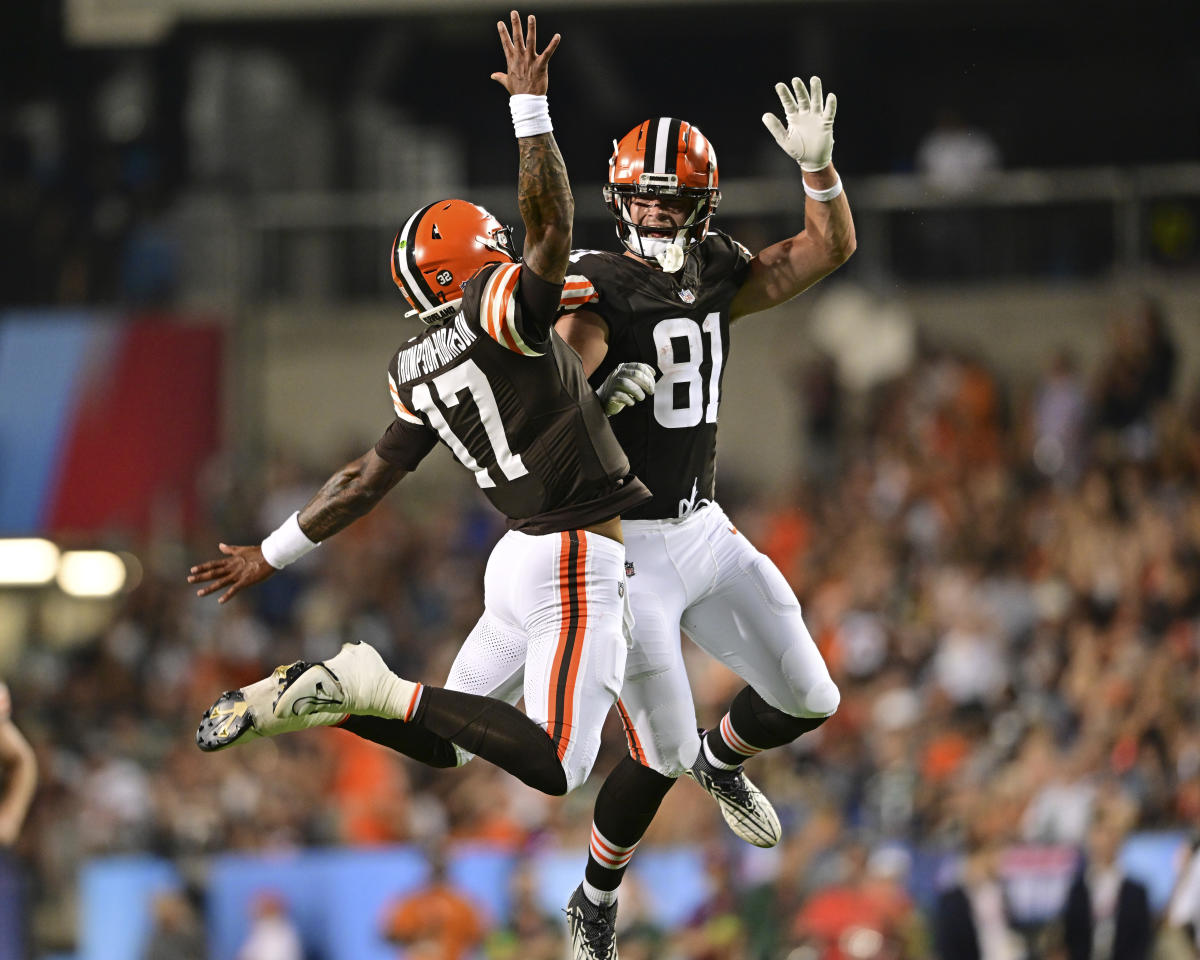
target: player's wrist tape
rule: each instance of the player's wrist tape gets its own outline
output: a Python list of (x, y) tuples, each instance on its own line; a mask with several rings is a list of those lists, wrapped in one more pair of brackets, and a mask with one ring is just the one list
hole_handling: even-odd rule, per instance
[(825, 189), (819, 189), (811, 187), (806, 180), (803, 184), (804, 191), (807, 196), (819, 202), (827, 202), (832, 200), (843, 192), (843, 185), (839, 175), (832, 187)]
[(276, 530), (263, 540), (260, 548), (265, 560), (274, 568), (281, 569), (301, 558), (320, 545), (310, 540), (300, 527), (298, 519), (298, 512), (295, 512)]
[(548, 109), (548, 100), (547, 95), (515, 94), (510, 97), (510, 109), (516, 137), (520, 138), (552, 132), (553, 128)]

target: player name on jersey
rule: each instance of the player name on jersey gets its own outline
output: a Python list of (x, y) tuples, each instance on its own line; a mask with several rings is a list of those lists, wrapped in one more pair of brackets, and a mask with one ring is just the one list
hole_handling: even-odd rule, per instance
[(430, 374), (452, 362), (475, 342), (477, 334), (468, 324), (463, 314), (459, 313), (452, 324), (430, 331), (429, 335), (409, 347), (401, 349), (398, 356), (398, 371), (402, 382), (410, 382)]

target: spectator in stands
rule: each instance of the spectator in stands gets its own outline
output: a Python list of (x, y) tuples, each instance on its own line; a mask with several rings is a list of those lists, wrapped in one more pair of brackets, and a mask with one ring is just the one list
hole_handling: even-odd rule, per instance
[(815, 949), (818, 960), (898, 960), (923, 956), (922, 943), (913, 905), (904, 887), (908, 866), (908, 855), (899, 847), (884, 847), (871, 852), (862, 842), (847, 845), (843, 855), (845, 875), (843, 881), (818, 891), (809, 899), (795, 919), (792, 930), (795, 941)]
[(483, 917), (475, 905), (449, 882), (446, 871), (445, 852), (439, 847), (432, 847), (429, 852), (430, 878), (425, 886), (404, 897), (387, 909), (383, 927), (387, 941), (405, 946), (404, 960), (465, 960), (482, 940), (485, 928)]
[(1055, 353), (1037, 391), (1032, 412), (1032, 461), (1042, 473), (1062, 484), (1073, 485), (1082, 473), (1087, 429), (1087, 401), (1084, 387), (1079, 377), (1076, 358), (1064, 347)]
[[(968, 125), (957, 109), (947, 106), (939, 110), (934, 127), (926, 133), (917, 146), (915, 160), (918, 173), (937, 191), (951, 196), (966, 196), (980, 189), (1001, 165), (1000, 152), (994, 139), (984, 130)], [(978, 275), (985, 269), (986, 263), (977, 212), (967, 209), (934, 209), (923, 211), (920, 239), (924, 259), (923, 272), (953, 278)]]
[(667, 953), (687, 957), (691, 960), (741, 960), (746, 955), (748, 935), (742, 916), (742, 907), (739, 887), (736, 881), (736, 862), (718, 843), (711, 843), (704, 854), (710, 889), (709, 897), (690, 917), (685, 927), (674, 938)]
[[(1180, 956), (1200, 956), (1200, 838), (1193, 838), (1182, 861), (1180, 872), (1167, 909), (1166, 924), (1170, 938), (1176, 944)], [(1187, 953), (1189, 946), (1193, 952)]]
[(181, 891), (169, 891), (158, 894), (153, 903), (154, 925), (141, 960), (206, 960), (207, 954), (202, 927), (189, 897)]
[(984, 130), (967, 124), (958, 110), (948, 105), (939, 110), (934, 127), (921, 139), (916, 151), (916, 165), (918, 172), (934, 186), (948, 193), (962, 194), (971, 192), (985, 182), (988, 175), (1000, 168), (1000, 151), (993, 138)]
[(1143, 884), (1125, 874), (1118, 860), (1118, 854), (1127, 833), (1127, 813), (1118, 806), (1108, 805), (1098, 809), (1089, 833), (1086, 860), (1070, 888), (1062, 917), (1064, 942), (1069, 960), (1147, 960), (1151, 946), (1152, 924), (1147, 890)]
[[(1130, 311), (1116, 320), (1110, 328), (1109, 346), (1097, 382), (1097, 420), (1101, 429), (1122, 431), (1133, 427), (1148, 430), (1150, 417), (1159, 403), (1171, 396), (1177, 362), (1177, 349), (1161, 305), (1152, 298), (1144, 298)], [(1144, 440), (1129, 450), (1137, 459), (1145, 459), (1147, 451)]]
[(252, 909), (254, 918), (249, 934), (237, 954), (236, 960), (304, 960), (304, 950), (299, 933), (289, 916), (285, 902), (276, 893), (265, 891), (256, 896)]
[(935, 917), (935, 938), (939, 957), (943, 960), (1025, 960), (1026, 955), (1021, 938), (1013, 928), (999, 870), (1000, 845), (994, 836), (972, 832), (968, 836), (968, 847), (959, 882), (942, 893), (938, 899)]
[(510, 881), (511, 902), (507, 922), (489, 936), (485, 943), (486, 960), (559, 960), (564, 951), (563, 924), (542, 909), (537, 898), (537, 878), (530, 864), (526, 860), (517, 866)]

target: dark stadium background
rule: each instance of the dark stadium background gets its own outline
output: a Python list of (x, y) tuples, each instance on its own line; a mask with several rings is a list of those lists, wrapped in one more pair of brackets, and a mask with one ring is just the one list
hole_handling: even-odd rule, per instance
[[(622, 957), (821, 960), (937, 956), (938, 893), (953, 886), (961, 860), (997, 871), (1030, 957), (1066, 957), (1060, 907), (1075, 868), (1097, 849), (1093, 825), (1119, 833), (1126, 872), (1147, 884), (1159, 957), (1192, 956), (1169, 908), (1200, 813), (1200, 63), (1193, 4), (821, 1), (792, 3), (563, 3), (525, 10), (565, 38), (551, 69), (550, 107), (576, 192), (578, 246), (616, 243), (598, 194), (612, 140), (650, 115), (695, 121), (716, 145), (726, 195), (716, 223), (756, 249), (801, 228), (799, 175), (759, 124), (778, 80), (818, 73), (839, 97), (835, 158), (857, 216), (859, 251), (846, 267), (790, 305), (736, 327), (722, 410), (721, 502), (790, 579), (845, 696), (826, 732), (756, 761), (752, 773), (779, 806), (789, 838), (771, 855), (738, 846), (692, 786), (678, 785), (635, 861), (635, 880), (622, 895)], [(439, 679), (480, 607), (481, 565), (500, 525), (443, 456), (355, 528), (227, 611), (192, 597), (182, 576), (218, 542), (255, 542), (388, 422), (382, 371), (397, 338), (411, 334), (385, 266), (387, 243), (427, 182), (485, 202), (514, 222), (516, 164), (493, 24), (508, 8), (480, 3), (349, 15), (332, 0), (318, 14), (185, 18), (149, 42), (80, 38), (64, 3), (21, 0), (0, 5), (0, 532), (118, 553), (127, 580), (113, 597), (80, 597), (53, 583), (0, 584), (0, 671), (41, 766), (41, 787), (20, 840), (0, 857), (0, 959), (235, 958), (256, 913), (290, 915), (312, 960), (400, 956), (383, 938), (388, 908), (445, 854), (453, 880), (479, 901), (489, 932), (480, 957), (559, 956), (558, 911), (579, 877), (593, 791), (624, 745), (613, 728), (588, 790), (549, 804), (483, 766), (432, 773), (324, 731), (210, 757), (191, 746), (197, 716), (217, 692), (354, 637), (378, 644), (398, 671)], [(208, 118), (230, 141), (205, 160), (193, 100), (207, 62), (227, 110), (239, 107), (236, 80), (265, 58), (323, 158), (264, 172), (253, 158), (296, 159), (286, 117), (267, 137)], [(947, 109), (996, 146), (1001, 163), (967, 190), (945, 191), (917, 167), (921, 143)], [(688, 659), (702, 724), (715, 722), (736, 685), (699, 656)], [(418, 164), (445, 155), (454, 180), (381, 174), (367, 154), (382, 143)], [(853, 918), (836, 953), (821, 932), (842, 904)], [(387, 119), (394, 140), (369, 138), (371, 109)], [(78, 0), (105, 20), (121, 6)]]

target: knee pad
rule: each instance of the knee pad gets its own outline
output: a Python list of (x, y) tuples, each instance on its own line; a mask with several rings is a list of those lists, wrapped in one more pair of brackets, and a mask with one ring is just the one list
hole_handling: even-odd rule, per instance
[(840, 693), (835, 683), (831, 680), (823, 680), (810, 689), (803, 699), (806, 712), (810, 715), (823, 717), (832, 715), (837, 709), (840, 703)]
[(666, 777), (675, 779), (687, 772), (695, 761), (700, 749), (700, 741), (693, 708), (681, 713), (677, 704), (662, 704), (651, 711), (649, 722), (649, 737), (653, 739), (649, 745), (643, 743), (643, 755), (635, 758), (644, 766)]
[(794, 592), (784, 576), (767, 556), (760, 554), (749, 569), (764, 598), (780, 609), (799, 608), (800, 604)]
[[(788, 686), (786, 700), (780, 704), (786, 712), (795, 716), (818, 717), (829, 716), (837, 710), (840, 702), (840, 692), (829, 676), (826, 668), (815, 651), (807, 653), (792, 647), (783, 656), (781, 662), (781, 674)], [(775, 696), (783, 698), (785, 693), (778, 691)]]
[(649, 757), (643, 765), (666, 777), (675, 779), (686, 773), (692, 766), (696, 759), (700, 749), (700, 742), (698, 734), (693, 739), (674, 745), (667, 751), (657, 751), (656, 762), (649, 762)]

